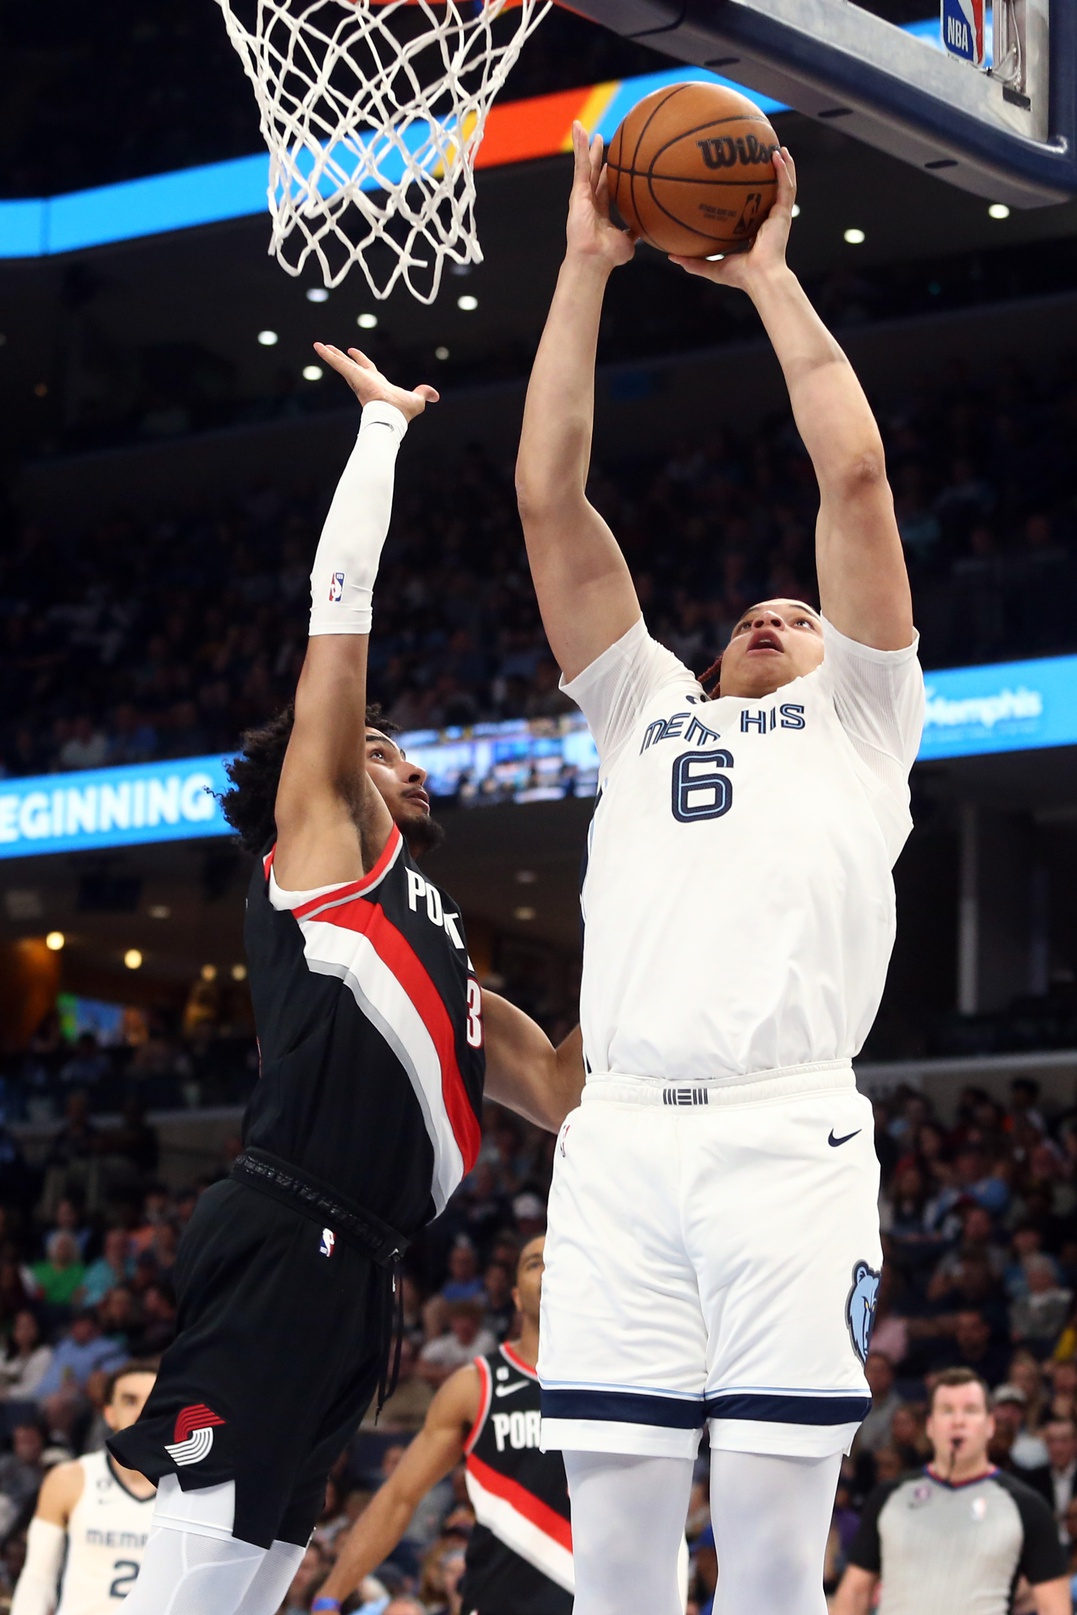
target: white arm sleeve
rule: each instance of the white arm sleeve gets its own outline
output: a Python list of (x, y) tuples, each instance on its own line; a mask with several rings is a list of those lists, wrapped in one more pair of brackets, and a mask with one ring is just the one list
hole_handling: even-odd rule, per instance
[(583, 712), (598, 749), (603, 770), (607, 769), (617, 751), (629, 734), (642, 708), (654, 693), (665, 685), (692, 680), (693, 676), (674, 654), (650, 637), (642, 616), (628, 631), (570, 682), (561, 681), (561, 688)]
[(405, 415), (393, 405), (377, 401), (364, 406), (358, 438), (337, 487), (321, 535), (311, 576), (310, 635), (370, 634), (372, 616), (372, 590), (391, 515), (396, 456), (407, 427)]
[(29, 1525), (25, 1563), (14, 1592), (10, 1615), (51, 1615), (57, 1602), (58, 1582), (64, 1552), (66, 1533), (62, 1528), (49, 1521), (34, 1518)]

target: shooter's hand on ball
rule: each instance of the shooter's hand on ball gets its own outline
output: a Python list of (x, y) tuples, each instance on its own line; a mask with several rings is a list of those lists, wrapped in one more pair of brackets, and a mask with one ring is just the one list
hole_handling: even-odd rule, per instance
[(568, 255), (601, 262), (611, 269), (628, 262), (634, 254), (635, 237), (614, 224), (609, 217), (609, 193), (602, 138), (596, 135), (591, 143), (581, 123), (575, 121), (572, 131), (575, 168), (567, 225)]
[(748, 250), (731, 253), (719, 259), (706, 259), (671, 256), (670, 260), (691, 274), (704, 277), (716, 283), (738, 287), (751, 295), (752, 286), (773, 271), (784, 269), (786, 249), (793, 216), (792, 211), (796, 195), (796, 174), (794, 162), (787, 148), (782, 147), (773, 157), (778, 186), (776, 200)]
[(377, 401), (385, 402), (396, 406), (409, 422), (423, 412), (427, 404), (439, 402), (439, 392), (430, 385), (421, 384), (411, 391), (395, 386), (384, 377), (370, 358), (356, 348), (350, 348), (346, 354), (332, 345), (315, 342), (314, 347), (319, 356), (345, 379), (362, 405)]

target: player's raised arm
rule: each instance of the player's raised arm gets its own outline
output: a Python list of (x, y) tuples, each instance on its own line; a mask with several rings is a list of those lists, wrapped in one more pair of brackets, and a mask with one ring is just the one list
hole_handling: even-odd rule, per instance
[(366, 677), (373, 586), (391, 512), (396, 454), (409, 422), (439, 395), (425, 385), (410, 391), (393, 386), (357, 348), (346, 354), (332, 346), (315, 344), (321, 358), (344, 377), (364, 407), (359, 434), (325, 522), (311, 576), (312, 605), (309, 643), (295, 698), (295, 717), (274, 806), (278, 836), (275, 863), (277, 877), (284, 888), (297, 890), (357, 878), (375, 862), (392, 828), (391, 814), (365, 773)]
[(581, 124), (573, 125), (575, 167), (567, 230), (567, 250), (529, 381), (516, 474), (518, 503), (538, 602), (551, 648), (567, 679), (573, 678), (628, 630), (641, 613), (628, 567), (608, 526), (586, 497), (594, 411), (594, 374), (600, 316), (606, 284), (611, 271), (631, 258), (635, 242), (611, 222), (600, 137), (590, 145)]
[(911, 645), (914, 631), (909, 583), (886, 470), (882, 440), (866, 396), (845, 354), (820, 319), (784, 258), (797, 186), (792, 158), (784, 148), (775, 158), (779, 196), (749, 250), (717, 261), (677, 258), (673, 260), (690, 272), (744, 290), (755, 304), (785, 375), (797, 428), (812, 460), (821, 493), (817, 527), (817, 571), (823, 614), (845, 636), (876, 649), (899, 650)]
[(483, 991), (483, 1015), (486, 1039), (486, 1072), (485, 1097), (506, 1106), (538, 1126), (556, 1133), (569, 1112), (579, 1103), (585, 1078), (581, 1033), (578, 1025), (556, 1048), (539, 1026), (528, 1016), (501, 996)]
[(403, 1536), (421, 1500), (462, 1459), (467, 1431), (478, 1415), (480, 1395), (479, 1371), (472, 1362), (458, 1369), (438, 1391), (429, 1408), (422, 1429), (413, 1439), (390, 1478), (384, 1483), (345, 1538), (336, 1561), (315, 1602), (314, 1609), (335, 1610), (394, 1549)]

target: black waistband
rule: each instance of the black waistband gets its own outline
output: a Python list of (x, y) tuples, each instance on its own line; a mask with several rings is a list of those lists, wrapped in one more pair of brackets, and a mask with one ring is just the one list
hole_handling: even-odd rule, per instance
[(265, 1193), (349, 1239), (382, 1267), (394, 1267), (408, 1247), (409, 1241), (370, 1211), (342, 1198), (335, 1192), (294, 1165), (259, 1149), (249, 1148), (236, 1159), (231, 1170), (232, 1177)]

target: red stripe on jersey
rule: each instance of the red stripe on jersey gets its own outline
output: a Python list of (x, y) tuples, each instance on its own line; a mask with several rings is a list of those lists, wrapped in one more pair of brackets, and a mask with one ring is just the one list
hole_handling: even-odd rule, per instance
[[(378, 955), (404, 989), (421, 1018), (434, 1045), (441, 1071), (443, 1103), (455, 1141), (463, 1159), (465, 1175), (477, 1160), (481, 1139), (480, 1125), (469, 1100), (457, 1059), (454, 1029), (443, 1000), (422, 963), (402, 933), (392, 923), (379, 905), (359, 899), (330, 906), (318, 915), (319, 921), (365, 934)], [(371, 881), (379, 871), (376, 865), (366, 880)], [(308, 905), (294, 911), (301, 918)]]
[(525, 1374), (530, 1379), (537, 1381), (538, 1377), (535, 1367), (525, 1362), (515, 1351), (509, 1343), (502, 1343), (500, 1348), (501, 1352), (514, 1367)]
[(469, 1455), (482, 1430), (489, 1412), (492, 1398), (492, 1380), (489, 1365), (483, 1357), (476, 1357), (473, 1362), (479, 1371), (480, 1383), (480, 1399), (478, 1412), (464, 1443), (464, 1453)]
[(399, 848), (402, 838), (399, 828), (394, 824), (383, 850), (375, 864), (365, 875), (356, 881), (346, 882), (295, 907), (292, 911), (298, 920), (308, 916), (312, 911), (331, 903), (360, 894), (380, 879)]
[(485, 1490), (508, 1503), (521, 1516), (567, 1551), (572, 1552), (571, 1522), (515, 1481), (493, 1469), (472, 1453), (467, 1457), (466, 1466)]

